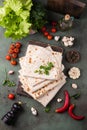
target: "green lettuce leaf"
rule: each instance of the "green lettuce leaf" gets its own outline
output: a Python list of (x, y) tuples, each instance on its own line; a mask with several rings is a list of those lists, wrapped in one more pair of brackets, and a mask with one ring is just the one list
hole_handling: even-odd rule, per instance
[(32, 0), (17, 0), (19, 1), (15, 0), (4, 0), (3, 5), (4, 6), (0, 7), (0, 26), (1, 26), (6, 29), (5, 34), (6, 37), (11, 37), (13, 39), (20, 39), (28, 35), (29, 33), (29, 31), (32, 25), (30, 21), (29, 22), (30, 16), (30, 11), (33, 4), (32, 5)]

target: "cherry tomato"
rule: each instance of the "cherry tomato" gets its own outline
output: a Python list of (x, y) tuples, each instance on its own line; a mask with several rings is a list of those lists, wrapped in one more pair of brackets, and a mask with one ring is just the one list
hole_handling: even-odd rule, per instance
[(48, 36), (49, 34), (46, 30), (44, 33), (44, 36)]
[(9, 49), (8, 52), (10, 54), (14, 53), (14, 50), (13, 49)]
[(48, 37), (47, 35), (48, 40), (52, 40), (53, 38), (53, 36), (49, 34)]
[(8, 98), (12, 100), (15, 99), (15, 95), (11, 93), (9, 95), (8, 93)]
[(18, 57), (17, 53), (14, 53), (10, 56), (13, 58), (17, 58)]
[(15, 48), (15, 44), (14, 43), (10, 45), (10, 49), (13, 50)]
[(53, 33), (57, 32), (57, 29), (53, 27), (51, 30), (52, 34)]
[(51, 22), (52, 26), (56, 26), (57, 24), (57, 22), (53, 21), (52, 20), (52, 24)]
[(10, 55), (6, 55), (5, 59), (6, 57), (6, 60), (10, 60), (9, 61), (11, 60), (11, 56)]
[(46, 27), (44, 25), (41, 30), (43, 32), (47, 31), (46, 30)]
[(20, 49), (19, 51), (19, 48), (15, 48), (14, 51), (15, 53), (19, 53)]
[(20, 42), (16, 42), (15, 44), (16, 48), (20, 48), (21, 47), (21, 43)]
[(17, 65), (17, 61), (15, 60), (11, 60), (11, 64), (13, 65)]

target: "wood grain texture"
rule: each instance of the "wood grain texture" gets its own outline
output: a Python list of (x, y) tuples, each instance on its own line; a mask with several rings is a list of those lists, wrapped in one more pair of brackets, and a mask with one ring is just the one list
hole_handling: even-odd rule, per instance
[(65, 14), (69, 13), (67, 14), (70, 14), (72, 16), (77, 17), (75, 18), (79, 18), (83, 11), (86, 5), (86, 4), (77, 0), (48, 0), (47, 3), (47, 9), (50, 10), (60, 13)]

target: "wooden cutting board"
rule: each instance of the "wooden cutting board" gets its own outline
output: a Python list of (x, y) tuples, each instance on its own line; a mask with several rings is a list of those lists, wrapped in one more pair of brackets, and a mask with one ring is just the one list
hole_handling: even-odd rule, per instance
[(77, 0), (48, 0), (47, 3), (47, 9), (50, 10), (60, 13), (65, 14), (70, 14), (70, 15), (75, 17), (78, 18), (79, 18), (83, 11), (86, 5), (86, 4)]

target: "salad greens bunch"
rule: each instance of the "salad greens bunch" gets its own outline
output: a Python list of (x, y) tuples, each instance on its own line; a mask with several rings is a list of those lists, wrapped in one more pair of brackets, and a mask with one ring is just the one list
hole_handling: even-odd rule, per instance
[(9, 37), (15, 40), (17, 39), (17, 40), (22, 38), (28, 35), (31, 29), (37, 30), (41, 29), (42, 25), (43, 27), (46, 22), (47, 24), (46, 15), (46, 10), (40, 2), (38, 2), (31, 0), (4, 0), (3, 4), (4, 5), (0, 7), (0, 27), (1, 25), (4, 29), (5, 27), (5, 36), (8, 38)]
[(22, 39), (20, 38), (27, 36), (25, 35), (29, 34), (29, 29), (31, 28), (32, 24), (30, 21), (30, 12), (31, 8), (33, 5), (32, 0), (4, 0), (3, 5), (4, 6), (0, 7), (0, 26), (1, 26), (6, 29), (5, 34), (6, 37), (10, 37), (14, 39)]

